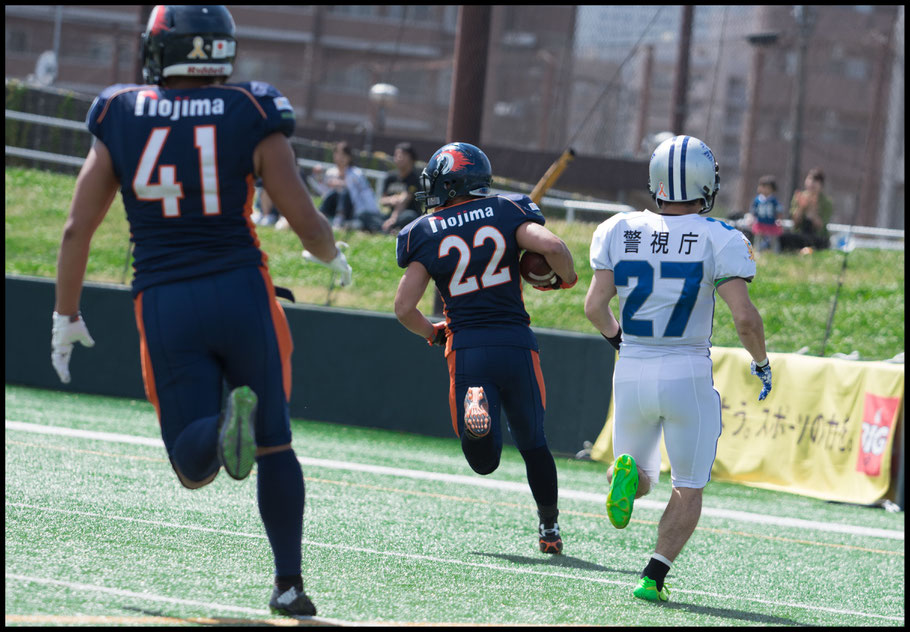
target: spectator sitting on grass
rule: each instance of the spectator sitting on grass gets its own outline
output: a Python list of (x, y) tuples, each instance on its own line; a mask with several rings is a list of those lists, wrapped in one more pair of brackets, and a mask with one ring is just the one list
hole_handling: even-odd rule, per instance
[[(376, 232), (381, 226), (381, 214), (373, 190), (363, 172), (353, 164), (353, 154), (349, 144), (345, 141), (339, 141), (335, 146), (333, 153), (334, 166), (326, 169), (322, 182), (327, 188), (319, 210), (331, 221), (334, 227), (361, 228), (370, 232)], [(317, 167), (313, 171), (318, 181), (321, 169)]]
[(383, 194), (379, 201), (382, 206), (390, 208), (390, 213), (384, 219), (382, 230), (391, 234), (396, 234), (422, 213), (419, 204), (415, 199), (415, 194), (419, 187), (419, 176), (415, 166), (417, 156), (415, 151), (410, 143), (403, 142), (398, 144), (395, 148), (393, 159), (396, 169), (387, 173), (383, 188)]

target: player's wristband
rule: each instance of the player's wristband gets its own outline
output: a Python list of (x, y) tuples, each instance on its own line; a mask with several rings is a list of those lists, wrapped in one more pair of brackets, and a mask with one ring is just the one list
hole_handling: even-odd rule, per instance
[(768, 357), (766, 357), (766, 359), (762, 362), (761, 363), (757, 362), (754, 363), (756, 368), (759, 369), (766, 369), (770, 365), (770, 361)]
[(601, 332), (602, 337), (604, 337), (618, 352), (622, 341), (622, 330), (620, 325), (617, 332), (612, 338), (607, 336)]

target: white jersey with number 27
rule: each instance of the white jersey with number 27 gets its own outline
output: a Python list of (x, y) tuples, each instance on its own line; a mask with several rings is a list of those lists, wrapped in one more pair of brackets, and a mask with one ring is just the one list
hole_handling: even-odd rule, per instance
[(591, 268), (613, 271), (619, 299), (623, 356), (644, 358), (676, 354), (709, 355), (715, 301), (714, 292), (717, 282), (729, 277), (741, 277), (750, 282), (755, 275), (756, 267), (751, 245), (742, 233), (724, 222), (696, 214), (664, 215), (646, 210), (619, 214), (600, 224), (594, 233), (590, 251)]

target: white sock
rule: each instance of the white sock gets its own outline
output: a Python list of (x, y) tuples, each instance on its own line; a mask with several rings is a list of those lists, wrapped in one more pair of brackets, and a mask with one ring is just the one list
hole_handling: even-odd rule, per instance
[(672, 562), (664, 556), (660, 554), (656, 553), (654, 553), (653, 555), (652, 553), (652, 558), (657, 560), (663, 563), (669, 567), (673, 566), (672, 565)]

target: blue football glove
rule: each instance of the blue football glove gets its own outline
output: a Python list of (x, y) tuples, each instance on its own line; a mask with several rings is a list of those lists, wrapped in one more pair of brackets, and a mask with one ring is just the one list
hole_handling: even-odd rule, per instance
[(753, 360), (751, 364), (751, 374), (756, 376), (762, 381), (762, 389), (759, 398), (759, 402), (765, 399), (772, 388), (772, 373), (770, 367), (770, 362), (767, 357), (762, 364), (758, 364)]

